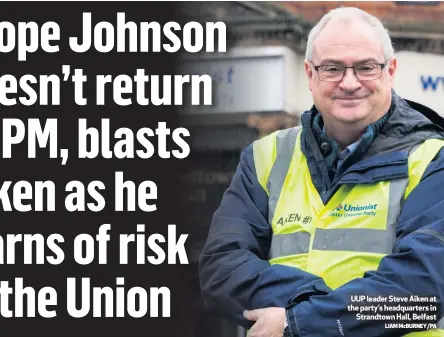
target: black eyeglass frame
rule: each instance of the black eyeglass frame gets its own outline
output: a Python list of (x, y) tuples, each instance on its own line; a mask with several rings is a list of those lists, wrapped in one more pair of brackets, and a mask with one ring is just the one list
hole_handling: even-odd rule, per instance
[[(311, 61), (310, 61), (318, 75), (319, 80), (326, 82), (341, 82), (343, 79), (347, 70), (347, 69), (351, 68), (352, 69), (354, 74), (358, 80), (363, 81), (359, 77), (355, 68), (356, 67), (362, 65), (362, 64), (350, 66), (349, 67), (341, 65), (335, 64), (316, 65)], [(339, 80), (335, 80), (327, 81), (325, 79), (321, 79), (319, 72), (319, 68), (325, 66), (339, 66), (344, 67), (344, 72), (343, 70), (342, 76)], [(379, 79), (382, 75), (383, 69), (387, 66), (388, 62), (384, 63), (364, 63), (366, 64), (379, 65), (381, 69), (381, 74), (377, 77), (373, 79), (369, 80), (363, 80), (366, 81), (373, 81)]]

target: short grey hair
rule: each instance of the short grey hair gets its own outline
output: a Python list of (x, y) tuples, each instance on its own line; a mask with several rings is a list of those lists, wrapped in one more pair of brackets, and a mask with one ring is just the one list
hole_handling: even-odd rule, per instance
[(306, 49), (306, 59), (312, 62), (314, 42), (324, 28), (331, 19), (339, 19), (345, 22), (350, 22), (353, 20), (361, 20), (371, 26), (381, 41), (386, 62), (394, 56), (394, 50), (391, 39), (387, 30), (379, 19), (372, 15), (358, 8), (352, 7), (341, 7), (332, 10), (323, 16), (321, 20), (313, 27), (309, 34)]

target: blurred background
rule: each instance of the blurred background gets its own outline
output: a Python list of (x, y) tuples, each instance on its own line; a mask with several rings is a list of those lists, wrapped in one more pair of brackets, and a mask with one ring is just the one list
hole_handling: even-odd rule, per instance
[(380, 18), (391, 35), (398, 61), (398, 68), (395, 80), (395, 90), (401, 96), (428, 106), (444, 116), (444, 2), (432, 1), (342, 2), (240, 2), (187, 2), (182, 9), (188, 18), (204, 21), (225, 21), (229, 30), (229, 49), (227, 53), (194, 55), (192, 59), (184, 58), (182, 65), (198, 67), (200, 73), (210, 74), (217, 85), (213, 87), (214, 91), (213, 107), (201, 107), (184, 113), (184, 122), (192, 132), (192, 166), (182, 177), (187, 187), (185, 195), (191, 211), (189, 212), (192, 243), (189, 254), (196, 278), (193, 282), (196, 301), (193, 305), (194, 319), (192, 335), (196, 337), (244, 337), (246, 332), (230, 322), (214, 317), (205, 311), (200, 296), (197, 275), (197, 261), (207, 235), (213, 212), (217, 209), (224, 191), (228, 187), (237, 165), (241, 151), (255, 140), (276, 130), (298, 125), (301, 114), (312, 106), (312, 100), (303, 66), (307, 36), (314, 24), (330, 10), (339, 6), (349, 6), (358, 7)]

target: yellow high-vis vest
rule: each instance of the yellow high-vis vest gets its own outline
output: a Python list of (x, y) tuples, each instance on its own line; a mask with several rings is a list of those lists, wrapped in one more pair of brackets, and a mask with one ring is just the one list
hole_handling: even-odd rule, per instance
[[(259, 182), (269, 196), (269, 220), (273, 233), (269, 258), (270, 264), (280, 264), (294, 267), (321, 277), (331, 289), (335, 289), (354, 279), (363, 277), (365, 272), (377, 270), (382, 258), (391, 253), (396, 240), (396, 226), (403, 202), (419, 182), (428, 165), (444, 145), (444, 140), (428, 139), (411, 150), (408, 160), (409, 178), (389, 180), (366, 184), (357, 185), (345, 184), (340, 186), (325, 206), (312, 182), (306, 159), (301, 150), (300, 141), (301, 133), (299, 127), (276, 132), (257, 141), (253, 144), (255, 168)], [(444, 336), (444, 319), (440, 319), (437, 329), (407, 334), (412, 337), (433, 336)]]

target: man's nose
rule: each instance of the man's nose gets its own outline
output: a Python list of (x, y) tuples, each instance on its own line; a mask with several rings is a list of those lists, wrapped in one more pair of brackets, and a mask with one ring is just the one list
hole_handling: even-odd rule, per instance
[(358, 89), (361, 87), (361, 83), (355, 74), (353, 69), (351, 68), (346, 69), (346, 70), (342, 80), (339, 84), (340, 88), (346, 91), (353, 91)]

